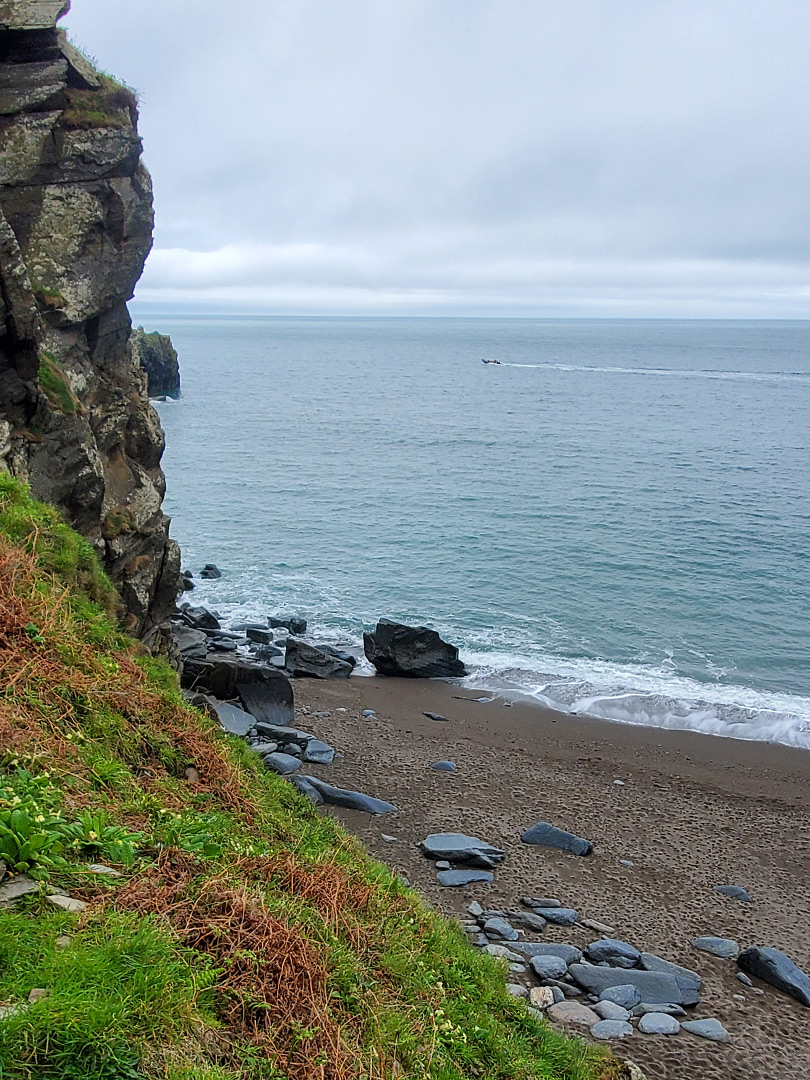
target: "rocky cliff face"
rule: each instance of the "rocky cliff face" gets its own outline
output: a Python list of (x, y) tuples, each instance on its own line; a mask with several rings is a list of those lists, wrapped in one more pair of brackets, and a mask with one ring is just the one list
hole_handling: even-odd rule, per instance
[(160, 464), (164, 441), (158, 418), (148, 401), (146, 379), (131, 342), (131, 324), (126, 306), (151, 246), (153, 218), (150, 176), (141, 163), (135, 95), (95, 70), (55, 26), (70, 4), (61, 0), (0, 0), (0, 467), (28, 482), (36, 496), (57, 506), (100, 552), (105, 567), (122, 594), (128, 628), (156, 649), (167, 641), (162, 625), (174, 603), (179, 579), (179, 548), (168, 536), (169, 521), (161, 509), (165, 483)]
[(178, 356), (169, 337), (156, 332), (146, 333), (141, 326), (132, 331), (132, 345), (133, 353), (141, 367), (146, 372), (148, 395), (153, 398), (164, 396), (178, 396), (180, 389), (180, 377)]

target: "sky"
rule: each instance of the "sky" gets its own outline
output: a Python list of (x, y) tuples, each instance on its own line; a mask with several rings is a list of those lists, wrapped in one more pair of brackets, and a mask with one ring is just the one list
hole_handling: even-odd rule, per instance
[(810, 318), (810, 4), (805, 0), (222, 0), (76, 0), (63, 23), (76, 43), (139, 93), (144, 156), (155, 184), (155, 245), (135, 297), (141, 306), (295, 314)]

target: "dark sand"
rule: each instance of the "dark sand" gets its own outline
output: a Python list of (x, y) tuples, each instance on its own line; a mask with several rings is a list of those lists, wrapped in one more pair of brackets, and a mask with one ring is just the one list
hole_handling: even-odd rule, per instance
[[(330, 767), (306, 767), (326, 780), (392, 801), (400, 811), (381, 817), (331, 809), (374, 855), (405, 874), (419, 891), (448, 914), (459, 916), (473, 898), (490, 907), (518, 908), (520, 895), (549, 895), (614, 928), (618, 938), (700, 971), (705, 981), (696, 1017), (718, 1017), (733, 1036), (731, 1045), (714, 1044), (683, 1032), (674, 1037), (637, 1035), (614, 1045), (619, 1055), (636, 1061), (652, 1080), (810, 1080), (810, 1009), (769, 987), (759, 997), (736, 980), (736, 964), (694, 950), (690, 939), (707, 933), (734, 938), (744, 948), (755, 944), (779, 947), (810, 972), (810, 751), (710, 736), (621, 725), (560, 714), (531, 705), (475, 702), (481, 694), (438, 681), (354, 678), (347, 682), (295, 681), (296, 705), (310, 709), (298, 722), (335, 746), (343, 755)], [(428, 832), (465, 831), (507, 850), (493, 884), (459, 889), (440, 889), (432, 863), (420, 856), (417, 844)], [(591, 839), (596, 852), (586, 859), (520, 843), (520, 832), (542, 819)], [(548, 926), (543, 939), (584, 945), (602, 935)], [(740, 884), (749, 890), (756, 902), (748, 905), (714, 894), (714, 884)], [(455, 773), (434, 773), (429, 764), (445, 757), (458, 765)], [(428, 720), (423, 710), (450, 717), (449, 723)], [(377, 721), (359, 715), (368, 707), (378, 712)], [(397, 837), (395, 844), (381, 840), (382, 833)], [(633, 860), (633, 868), (620, 866), (619, 859)]]

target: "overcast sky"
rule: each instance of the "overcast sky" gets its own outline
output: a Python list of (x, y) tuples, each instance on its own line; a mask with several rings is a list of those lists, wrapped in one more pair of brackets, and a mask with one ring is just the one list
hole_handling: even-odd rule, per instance
[(810, 317), (810, 3), (803, 0), (194, 0), (76, 0), (64, 23), (75, 42), (139, 92), (146, 162), (154, 177), (157, 215), (155, 246), (137, 294), (138, 302), (297, 313)]

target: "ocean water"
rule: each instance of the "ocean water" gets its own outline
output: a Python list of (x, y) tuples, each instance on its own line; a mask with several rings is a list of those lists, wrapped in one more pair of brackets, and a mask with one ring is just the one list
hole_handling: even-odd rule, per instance
[[(197, 317), (136, 311), (135, 321), (171, 334), (181, 359), (182, 396), (157, 406), (166, 432), (167, 508), (190, 570), (215, 561), (225, 573), (217, 582), (200, 582), (192, 596), (232, 618), (301, 613), (323, 639), (354, 643), (381, 616), (433, 626), (458, 646), (472, 673), (467, 684), (525, 694), (557, 707), (629, 723), (683, 728), (810, 747), (810, 322)], [(500, 357), (499, 366), (481, 364), (481, 357)]]

